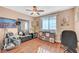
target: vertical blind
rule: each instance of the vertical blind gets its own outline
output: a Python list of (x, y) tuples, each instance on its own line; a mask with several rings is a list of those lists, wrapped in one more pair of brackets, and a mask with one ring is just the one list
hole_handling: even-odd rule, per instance
[[(18, 21), (22, 22), (21, 23), (18, 27), (18, 31), (21, 32), (19, 31), (23, 31), (23, 27), (27, 33), (28, 31), (29, 33), (29, 20), (25, 20), (23, 21), (22, 19), (18, 19)], [(23, 24), (24, 24), (24, 25), (23, 26)], [(26, 27), (24, 27), (24, 26), (25, 26)]]
[(28, 19), (25, 23), (25, 28), (26, 32), (29, 32), (29, 21)]
[(56, 16), (43, 16), (45, 17), (41, 17), (41, 30), (47, 30), (45, 31), (52, 30), (56, 30)]

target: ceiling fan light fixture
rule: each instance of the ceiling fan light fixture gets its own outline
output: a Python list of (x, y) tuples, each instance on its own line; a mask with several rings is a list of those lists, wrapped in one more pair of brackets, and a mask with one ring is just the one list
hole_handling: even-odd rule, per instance
[(32, 12), (31, 15), (41, 15), (37, 12)]
[(38, 12), (33, 12), (35, 14)]
[(44, 12), (44, 10), (39, 10), (35, 5), (34, 7), (33, 5), (32, 10), (26, 9), (26, 11), (31, 11), (33, 12), (29, 15), (40, 15), (39, 11), (40, 12)]

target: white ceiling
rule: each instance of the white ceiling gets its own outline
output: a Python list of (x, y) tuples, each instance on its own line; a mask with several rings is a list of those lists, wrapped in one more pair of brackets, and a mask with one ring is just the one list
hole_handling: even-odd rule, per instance
[[(44, 12), (40, 12), (40, 15), (41, 16), (48, 14), (49, 14), (60, 11), (69, 9), (75, 7), (73, 6), (37, 6), (38, 9), (44, 10)], [(26, 11), (26, 9), (32, 9), (32, 6), (3, 6), (10, 9), (11, 9), (15, 11), (17, 11), (21, 13), (23, 13), (27, 15), (35, 17), (39, 16), (39, 15), (30, 15), (31, 12), (30, 11)]]

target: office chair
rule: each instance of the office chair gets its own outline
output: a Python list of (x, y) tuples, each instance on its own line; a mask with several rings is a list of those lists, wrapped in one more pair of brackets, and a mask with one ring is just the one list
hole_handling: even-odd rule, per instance
[(71, 53), (77, 53), (76, 49), (77, 47), (77, 37), (75, 32), (70, 30), (65, 30), (62, 32), (61, 39), (61, 44), (63, 45), (65, 50), (64, 51), (64, 52)]

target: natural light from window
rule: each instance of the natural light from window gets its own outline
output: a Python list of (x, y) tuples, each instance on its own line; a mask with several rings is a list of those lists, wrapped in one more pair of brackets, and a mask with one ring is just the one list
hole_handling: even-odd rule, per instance
[(41, 26), (42, 24), (41, 29), (43, 31), (56, 31), (56, 16), (45, 16), (41, 18), (41, 24), (42, 22)]
[(25, 30), (28, 31), (29, 31), (29, 21), (26, 21), (25, 24)]

